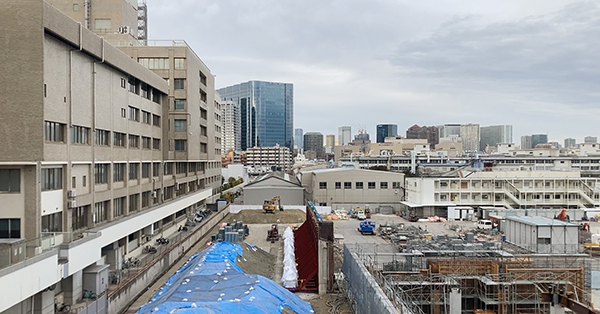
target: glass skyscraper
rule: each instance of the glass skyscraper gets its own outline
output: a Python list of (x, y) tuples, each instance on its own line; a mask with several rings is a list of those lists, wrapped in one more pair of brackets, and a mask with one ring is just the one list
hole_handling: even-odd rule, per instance
[(240, 135), (241, 141), (241, 149), (245, 150), (250, 147), (269, 147), (278, 144), (293, 149), (293, 84), (258, 81), (247, 82), (219, 89), (218, 92), (223, 100), (234, 101), (240, 105), (241, 121)]

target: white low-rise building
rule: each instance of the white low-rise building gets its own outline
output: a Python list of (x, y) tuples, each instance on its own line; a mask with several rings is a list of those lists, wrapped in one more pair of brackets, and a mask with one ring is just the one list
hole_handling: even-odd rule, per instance
[(511, 216), (506, 218), (506, 225), (504, 229), (506, 241), (534, 253), (573, 254), (579, 252), (579, 225), (549, 218), (536, 216), (529, 216), (521, 217)]

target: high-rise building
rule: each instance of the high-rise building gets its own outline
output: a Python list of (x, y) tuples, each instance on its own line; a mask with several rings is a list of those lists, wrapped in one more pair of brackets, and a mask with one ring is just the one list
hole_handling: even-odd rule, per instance
[(257, 167), (257, 166), (270, 168), (275, 171), (290, 171), (293, 164), (293, 159), (292, 154), (289, 148), (277, 145), (273, 147), (258, 147), (248, 148), (246, 151), (246, 164), (252, 166)]
[(352, 140), (351, 131), (351, 127), (349, 126), (342, 126), (338, 128), (338, 145), (342, 146), (344, 145), (348, 145)]
[[(0, 5), (0, 28), (6, 42), (0, 46), (0, 66), (12, 74), (0, 77), (0, 86), (5, 87), (0, 95), (2, 135), (0, 139), (0, 203), (4, 204), (0, 213), (0, 236), (3, 244), (0, 248), (0, 287), (11, 287), (16, 293), (5, 292), (0, 304), (0, 313), (45, 312), (54, 308), (54, 295), (60, 292), (66, 305), (80, 302), (84, 286), (106, 288), (106, 282), (100, 286), (95, 276), (89, 277), (83, 271), (92, 265), (119, 271), (126, 255), (138, 254), (144, 241), (154, 241), (153, 237), (177, 233), (178, 224), (217, 199), (220, 185), (220, 104), (214, 101), (214, 77), (188, 47), (158, 47), (154, 50), (141, 49), (129, 56), (84, 28), (85, 20), (78, 23), (45, 1), (2, 1)], [(196, 71), (188, 76), (171, 71), (185, 64), (181, 72)], [(139, 58), (151, 58), (153, 63), (138, 64)], [(192, 87), (195, 94), (200, 90), (206, 92), (206, 99), (191, 93)], [(185, 99), (182, 108), (175, 104), (175, 99)], [(148, 69), (162, 63), (162, 69)], [(206, 76), (204, 83), (199, 76), (199, 72)], [(123, 6), (113, 6), (119, 13)], [(96, 290), (99, 296), (107, 291)]]
[(584, 139), (584, 143), (598, 143), (598, 141), (597, 137), (591, 136), (586, 136)]
[(512, 143), (513, 136), (512, 131), (512, 125), (496, 125), (494, 126), (488, 126), (480, 128), (480, 150), (485, 151), (487, 145), (494, 147), (498, 144), (507, 143)]
[(298, 128), (294, 130), (294, 146), (298, 148), (299, 149), (303, 149), (304, 145), (303, 144), (303, 138), (304, 132), (303, 134), (303, 129), (299, 128)]
[(434, 126), (419, 126), (415, 124), (406, 130), (406, 139), (427, 139), (430, 146), (430, 148), (434, 148), (439, 142), (440, 137), (439, 134), (439, 128)]
[(325, 153), (331, 154), (334, 152), (335, 142), (335, 135), (333, 134), (329, 134), (331, 135), (326, 135), (325, 140)]
[(304, 150), (305, 152), (310, 151), (312, 151), (316, 153), (317, 158), (323, 158), (324, 148), (323, 141), (323, 137), (322, 133), (318, 132), (308, 132), (304, 134)]
[(240, 108), (238, 104), (230, 100), (220, 100), (222, 109), (222, 120), (223, 126), (222, 131), (222, 153), (225, 154), (230, 151), (241, 151), (241, 123)]
[(460, 124), (460, 136), (462, 140), (463, 144), (463, 148), (464, 152), (470, 153), (477, 152), (480, 147), (480, 128), (479, 124)]
[(439, 131), (439, 137), (450, 137), (454, 135), (459, 136), (460, 138), (460, 133), (461, 125), (459, 124), (445, 124), (443, 125), (438, 127)]
[(566, 138), (564, 141), (564, 147), (567, 148), (575, 148), (577, 144), (576, 143), (576, 139), (572, 138)]
[(241, 149), (245, 150), (250, 147), (272, 147), (276, 145), (284, 146), (293, 149), (293, 84), (287, 83), (280, 83), (260, 81), (251, 81), (227, 87), (216, 90), (223, 100), (230, 100), (240, 105), (241, 127)]
[(532, 149), (532, 136), (530, 135), (523, 135), (525, 136), (521, 136), (521, 149)]
[(531, 135), (531, 148), (537, 148), (535, 147), (539, 144), (547, 144), (548, 142), (548, 138), (547, 134), (535, 134)]
[(376, 137), (377, 143), (384, 143), (386, 137), (396, 137), (398, 134), (397, 128), (398, 126), (394, 124), (379, 124), (376, 129), (377, 133)]

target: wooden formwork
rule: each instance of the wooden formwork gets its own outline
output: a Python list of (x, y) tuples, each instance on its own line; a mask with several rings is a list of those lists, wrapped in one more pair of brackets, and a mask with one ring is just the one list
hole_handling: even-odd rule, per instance
[(464, 275), (469, 276), (467, 275), (481, 276), (489, 274), (498, 274), (499, 270), (499, 266), (496, 262), (487, 260), (480, 261), (440, 261), (430, 262), (429, 269), (431, 273)]

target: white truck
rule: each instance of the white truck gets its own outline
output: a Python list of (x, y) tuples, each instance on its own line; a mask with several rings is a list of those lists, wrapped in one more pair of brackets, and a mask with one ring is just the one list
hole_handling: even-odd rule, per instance
[(357, 218), (359, 220), (365, 220), (367, 218), (364, 211), (360, 210), (356, 212)]

